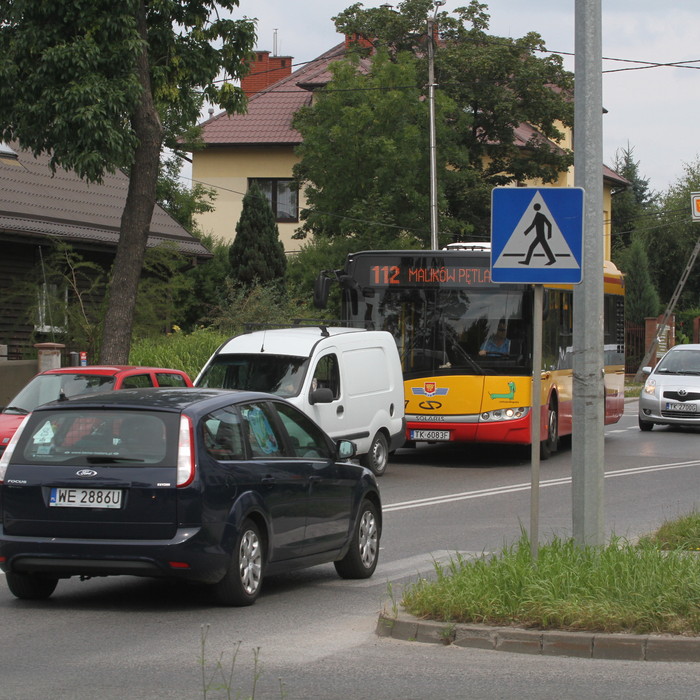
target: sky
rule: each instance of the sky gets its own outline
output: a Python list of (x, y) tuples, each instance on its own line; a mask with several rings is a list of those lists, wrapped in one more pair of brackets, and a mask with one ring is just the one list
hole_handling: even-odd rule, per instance
[[(695, 163), (700, 153), (700, 135), (693, 126), (700, 117), (700, 1), (692, 0), (602, 0), (603, 94), (603, 105), (607, 112), (603, 119), (603, 161), (612, 166), (619, 149), (630, 147), (642, 178), (648, 179), (651, 191), (662, 192), (684, 175), (684, 163)], [(353, 4), (352, 0), (240, 0), (238, 15), (257, 19), (257, 49), (293, 57), (295, 64), (311, 60), (342, 41), (343, 37), (336, 32), (332, 17)], [(575, 24), (575, 0), (480, 0), (487, 5), (490, 18), (489, 34), (517, 38), (534, 30), (543, 37), (547, 49), (573, 55), (564, 57), (566, 67), (574, 72)], [(620, 71), (621, 68), (637, 68), (645, 62), (667, 63), (693, 61), (688, 67), (658, 67)], [(447, 0), (441, 10), (449, 12), (468, 4), (468, 0)], [(364, 0), (363, 8), (377, 7), (388, 0)]]

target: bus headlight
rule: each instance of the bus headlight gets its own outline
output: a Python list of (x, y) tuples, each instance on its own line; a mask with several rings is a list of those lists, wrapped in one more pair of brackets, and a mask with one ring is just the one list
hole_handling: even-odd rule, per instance
[(494, 422), (498, 421), (520, 419), (526, 416), (529, 412), (529, 407), (510, 407), (503, 409), (496, 409), (492, 411), (484, 412), (481, 415), (481, 420), (485, 422)]

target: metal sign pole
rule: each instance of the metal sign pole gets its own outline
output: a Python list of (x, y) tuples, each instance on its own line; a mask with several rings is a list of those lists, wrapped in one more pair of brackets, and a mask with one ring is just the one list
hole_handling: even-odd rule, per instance
[(540, 456), (541, 416), (541, 373), (542, 367), (543, 285), (536, 284), (534, 288), (533, 309), (533, 344), (532, 367), (531, 428), (531, 496), (530, 519), (530, 535), (531, 555), (534, 562), (537, 558), (538, 552)]

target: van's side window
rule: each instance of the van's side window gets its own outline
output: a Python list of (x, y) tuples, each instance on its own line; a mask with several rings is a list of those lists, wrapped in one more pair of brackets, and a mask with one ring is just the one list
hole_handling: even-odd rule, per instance
[(321, 388), (328, 388), (332, 391), (334, 400), (340, 397), (340, 377), (338, 360), (336, 354), (329, 354), (320, 358), (314, 370), (312, 382), (312, 389)]

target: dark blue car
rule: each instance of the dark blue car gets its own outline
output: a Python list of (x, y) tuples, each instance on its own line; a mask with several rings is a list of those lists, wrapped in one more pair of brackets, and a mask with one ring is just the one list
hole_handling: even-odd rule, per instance
[(354, 456), (354, 444), (342, 440), (337, 446), (311, 419), (283, 399), (266, 394), (208, 389), (132, 389), (42, 405), (27, 417), (0, 460), (0, 565), (12, 594), (21, 599), (49, 598), (61, 578), (118, 575), (165, 577), (209, 584), (213, 600), (226, 605), (250, 605), (259, 597), (263, 576), (332, 561), (342, 578), (371, 577), (377, 565), (382, 519), (379, 491), (372, 472), (347, 460)]

